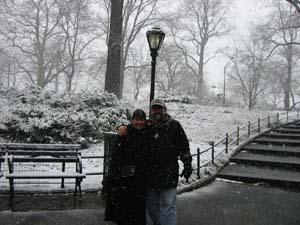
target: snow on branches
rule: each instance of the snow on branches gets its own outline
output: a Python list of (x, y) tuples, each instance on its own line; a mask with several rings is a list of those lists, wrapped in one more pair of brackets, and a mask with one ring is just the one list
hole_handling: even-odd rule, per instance
[(0, 90), (0, 95), (2, 99), (6, 99), (0, 109), (0, 136), (12, 141), (38, 143), (81, 143), (92, 142), (102, 138), (102, 131), (112, 131), (117, 125), (126, 122), (126, 105), (120, 101), (113, 95), (105, 93), (95, 92), (89, 92), (71, 93), (64, 95), (60, 95), (35, 87), (29, 88), (22, 91), (10, 90)]

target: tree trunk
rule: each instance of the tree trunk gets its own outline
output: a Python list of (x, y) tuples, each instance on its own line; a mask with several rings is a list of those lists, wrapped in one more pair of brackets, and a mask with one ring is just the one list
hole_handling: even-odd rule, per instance
[(139, 92), (137, 89), (134, 95), (134, 100), (138, 100)]
[(11, 66), (11, 61), (9, 61), (8, 65), (8, 69), (7, 80), (8, 78), (7, 83), (7, 88), (10, 88), (11, 84), (10, 85), (11, 81), (11, 73), (12, 73), (11, 69), (12, 65)]
[(198, 99), (200, 99), (204, 97), (203, 94), (204, 93), (203, 90), (203, 80), (200, 76), (195, 80), (197, 80), (196, 89), (196, 95)]
[(59, 75), (57, 75), (55, 79), (55, 93), (58, 93), (59, 91)]
[[(41, 59), (37, 59), (39, 60), (37, 68), (37, 80), (36, 85), (42, 88), (43, 88), (47, 85), (45, 79), (45, 72), (42, 61)], [(39, 58), (41, 58), (40, 56)]]
[(69, 92), (71, 92), (72, 88), (72, 79), (73, 78), (69, 77), (68, 77), (67, 81), (68, 79), (67, 90)]
[(43, 76), (39, 71), (37, 75), (38, 76), (37, 79), (37, 84), (36, 82), (37, 86), (38, 86), (43, 88), (44, 84), (44, 81)]
[(249, 99), (248, 110), (251, 111), (253, 106), (252, 105), (252, 96), (250, 92), (249, 94)]
[(204, 80), (203, 81), (204, 67), (204, 56), (205, 46), (204, 44), (201, 48), (200, 52), (199, 63), (198, 72), (197, 83), (197, 87), (196, 94), (199, 99), (203, 98), (204, 90), (203, 84)]
[(287, 110), (289, 109), (290, 105), (290, 97), (289, 99), (290, 95), (289, 97), (290, 91), (286, 88), (284, 91), (284, 109)]
[(294, 107), (296, 103), (295, 100), (294, 94), (293, 93), (291, 89), (290, 93), (292, 101), (292, 107), (291, 105), (290, 109)]
[(72, 84), (75, 73), (75, 65), (73, 61), (71, 71), (69, 75), (68, 73), (68, 80), (67, 78), (68, 82), (67, 90), (69, 93), (72, 89)]
[(122, 90), (121, 59), (121, 46), (122, 22), (123, 4), (123, 0), (111, 0), (111, 7), (110, 30), (108, 46), (107, 64), (105, 80), (105, 91), (115, 94), (118, 98), (122, 98)]
[(14, 63), (13, 72), (14, 70), (13, 77), (13, 82), (12, 87), (14, 87), (15, 89), (17, 82), (17, 78), (16, 67)]
[[(125, 62), (123, 58), (122, 60), (123, 55), (122, 57), (123, 54), (121, 52), (121, 62), (120, 66), (121, 64), (120, 69), (120, 98), (124, 97), (123, 96), (124, 81), (125, 75)], [(121, 47), (122, 49), (122, 46)]]
[(289, 45), (287, 51), (287, 76), (284, 87), (284, 106), (285, 110), (289, 110), (290, 106), (290, 96), (291, 86), (292, 68), (292, 57), (293, 53), (292, 50), (292, 46)]

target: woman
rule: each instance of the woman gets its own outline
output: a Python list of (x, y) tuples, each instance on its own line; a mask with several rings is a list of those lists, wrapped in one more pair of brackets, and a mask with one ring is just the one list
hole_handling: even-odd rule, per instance
[(110, 170), (108, 179), (111, 184), (108, 193), (106, 201), (105, 220), (114, 222), (120, 225), (145, 225), (146, 223), (145, 183), (144, 178), (147, 165), (147, 160), (148, 156), (147, 149), (147, 143), (146, 115), (144, 111), (139, 109), (133, 113), (131, 123), (128, 127), (128, 135), (124, 136), (118, 136), (114, 144), (110, 165)]

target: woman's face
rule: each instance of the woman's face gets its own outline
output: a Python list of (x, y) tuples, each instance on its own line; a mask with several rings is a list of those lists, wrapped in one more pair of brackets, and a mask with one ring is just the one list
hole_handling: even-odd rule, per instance
[(139, 129), (139, 130), (144, 128), (146, 124), (146, 120), (139, 118), (133, 118), (132, 120), (132, 124), (134, 128)]

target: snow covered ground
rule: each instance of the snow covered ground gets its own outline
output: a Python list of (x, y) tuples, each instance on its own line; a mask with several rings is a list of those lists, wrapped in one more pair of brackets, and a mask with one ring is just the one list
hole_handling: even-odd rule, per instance
[(216, 141), (224, 137), (227, 132), (231, 132), (237, 128), (237, 126), (245, 125), (250, 121), (254, 121), (258, 118), (268, 117), (266, 116), (271, 113), (267, 111), (249, 111), (244, 109), (236, 108), (227, 108), (211, 106), (193, 105), (185, 104), (169, 103), (167, 105), (169, 114), (174, 118), (180, 122), (185, 130), (187, 135), (190, 140), (191, 151), (194, 152), (197, 147), (201, 147), (199, 148), (202, 149), (209, 147), (208, 144), (209, 141)]
[[(266, 117), (271, 112), (263, 111), (249, 111), (245, 109), (231, 108), (226, 108), (211, 106), (206, 106), (189, 104), (169, 103), (167, 105), (169, 114), (181, 123), (190, 141), (191, 152), (195, 154), (198, 147), (203, 150), (209, 147), (208, 142), (211, 141), (216, 141), (224, 137), (226, 132), (231, 132), (238, 126), (245, 125), (249, 121), (254, 121), (258, 118)], [(103, 159), (83, 159), (83, 170), (85, 173), (102, 172), (103, 168)], [(102, 185), (102, 175), (92, 175), (83, 180), (83, 189), (99, 189)], [(93, 144), (87, 149), (82, 150), (82, 156), (103, 156), (104, 148), (103, 143)], [(34, 188), (46, 190), (60, 189), (59, 180), (56, 184), (47, 184), (47, 182), (42, 185), (36, 185)], [(206, 162), (211, 159), (211, 154), (209, 153), (201, 155), (201, 164)], [(0, 183), (0, 188), (7, 189), (8, 185), (4, 178), (1, 178)], [(59, 170), (60, 167), (49, 165), (48, 170)], [(67, 181), (66, 188), (74, 189), (73, 183), (69, 184)], [(185, 181), (181, 178), (180, 186), (186, 185)], [(206, 170), (201, 171), (204, 175), (211, 173)], [(194, 175), (190, 181), (196, 181), (196, 176)], [(195, 167), (196, 161), (194, 157), (193, 164)], [(20, 186), (20, 190), (25, 188), (26, 186)], [(137, 103), (135, 107), (141, 107)], [(32, 189), (32, 185), (27, 187)], [(73, 168), (66, 168), (72, 170)]]

